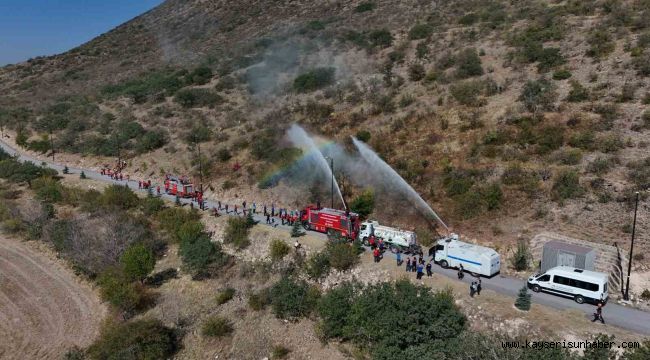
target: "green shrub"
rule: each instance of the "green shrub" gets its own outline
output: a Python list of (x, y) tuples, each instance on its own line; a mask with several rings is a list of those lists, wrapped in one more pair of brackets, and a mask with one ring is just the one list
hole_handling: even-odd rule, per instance
[(192, 273), (195, 278), (199, 278), (208, 277), (217, 273), (217, 271), (227, 264), (229, 257), (222, 251), (220, 243), (213, 243), (207, 234), (203, 232), (193, 239), (181, 240), (179, 251), (185, 269)]
[(562, 65), (567, 62), (562, 55), (559, 48), (543, 48), (537, 57), (538, 64), (537, 68), (539, 72), (546, 72), (558, 66)]
[(526, 311), (530, 310), (531, 304), (531, 296), (528, 292), (528, 288), (525, 284), (519, 291), (515, 302), (515, 307), (519, 309), (519, 310)]
[(374, 2), (368, 1), (367, 2), (363, 2), (356, 6), (355, 8), (355, 12), (357, 13), (361, 13), (374, 10), (376, 8), (376, 4)]
[(482, 188), (480, 192), (484, 202), (488, 210), (492, 210), (500, 208), (503, 198), (503, 193), (499, 184), (497, 183), (492, 183)]
[(434, 30), (432, 26), (426, 23), (420, 23), (415, 25), (410, 29), (410, 30), (408, 34), (410, 40), (416, 40), (423, 39), (427, 38), (432, 35), (433, 31)]
[(345, 242), (332, 242), (328, 243), (326, 252), (327, 252), (329, 266), (340, 271), (348, 270), (355, 266), (359, 261), (359, 257), (357, 251), (354, 247), (349, 244)]
[(35, 192), (37, 198), (42, 201), (50, 203), (54, 203), (59, 202), (63, 200), (63, 196), (64, 190), (61, 184), (55, 179), (51, 177), (42, 177), (32, 181), (32, 188)]
[(559, 69), (553, 73), (552, 78), (555, 80), (564, 80), (569, 79), (572, 75), (572, 74), (569, 70), (565, 69)]
[(313, 254), (310, 256), (305, 265), (305, 271), (308, 276), (312, 279), (321, 279), (329, 273), (330, 268), (330, 264), (328, 255), (326, 251), (322, 251)]
[(618, 151), (624, 147), (624, 143), (618, 135), (614, 134), (608, 134), (610, 135), (603, 136), (598, 138), (597, 145), (598, 150), (604, 153), (610, 153)]
[(546, 154), (554, 150), (558, 149), (563, 145), (564, 141), (564, 128), (560, 126), (545, 126), (536, 131), (535, 138), (535, 142), (537, 145), (536, 153), (542, 154)]
[(113, 184), (105, 188), (100, 197), (99, 201), (103, 206), (108, 207), (113, 207), (121, 209), (126, 210), (137, 207), (139, 203), (139, 200), (137, 196), (130, 188), (126, 186)]
[(647, 301), (650, 300), (650, 290), (648, 289), (644, 289), (640, 296), (641, 298), (642, 299)]
[(553, 155), (554, 161), (555, 161), (563, 165), (575, 165), (579, 164), (582, 159), (582, 152), (578, 149), (565, 149), (557, 152)]
[(386, 29), (380, 29), (369, 32), (367, 36), (368, 40), (373, 47), (386, 48), (392, 45), (393, 37), (390, 31)]
[(270, 295), (273, 312), (278, 318), (285, 319), (294, 319), (308, 316), (314, 308), (320, 296), (318, 289), (309, 285), (305, 281), (294, 280), (290, 278), (283, 278), (271, 287), (270, 291)]
[(517, 248), (512, 257), (510, 261), (511, 266), (517, 271), (524, 271), (528, 270), (532, 256), (529, 249), (527, 242), (523, 240), (519, 240), (517, 244)]
[(259, 311), (263, 309), (271, 303), (271, 297), (269, 289), (263, 289), (255, 293), (249, 294), (248, 304), (251, 309), (255, 311)]
[(275, 239), (270, 242), (269, 249), (270, 256), (273, 261), (278, 261), (288, 255), (291, 249), (289, 245), (284, 241), (279, 239)]
[(470, 191), (455, 197), (456, 203), (456, 211), (459, 216), (464, 219), (470, 219), (477, 216), (481, 213), (482, 209), (482, 199), (481, 194), (475, 191)]
[(210, 317), (203, 323), (201, 328), (201, 332), (203, 336), (212, 337), (221, 337), (225, 336), (229, 334), (234, 330), (231, 322), (225, 318), (216, 315)]
[(418, 63), (415, 63), (408, 67), (409, 80), (416, 82), (420, 81), (420, 80), (424, 79), (425, 75), (426, 75), (426, 71), (423, 65)]
[(466, 81), (451, 85), (450, 90), (451, 94), (458, 103), (468, 106), (481, 106), (485, 104), (484, 100), (479, 98), (480, 95), (484, 86), (482, 82), (478, 81)]
[(249, 236), (249, 232), (250, 226), (247, 222), (245, 218), (233, 217), (228, 219), (227, 226), (224, 235), (224, 242), (232, 245), (239, 249), (243, 249), (247, 247), (250, 243)]
[(335, 69), (330, 67), (326, 68), (320, 67), (322, 68), (316, 68), (300, 75), (295, 78), (293, 85), (294, 90), (300, 92), (311, 92), (330, 85), (335, 81)]
[(588, 56), (596, 58), (601, 58), (605, 57), (615, 50), (615, 44), (608, 30), (604, 28), (602, 29), (599, 28), (591, 31), (587, 38), (587, 41), (590, 46), (586, 53)]
[(232, 157), (231, 153), (230, 152), (227, 148), (223, 147), (225, 148), (220, 148), (217, 152), (217, 157), (220, 162), (225, 162), (231, 159)]
[(518, 100), (524, 103), (524, 105), (528, 111), (532, 112), (545, 111), (551, 111), (557, 96), (554, 86), (547, 80), (542, 78), (542, 79), (535, 81), (528, 81), (524, 86)]
[(218, 305), (221, 305), (226, 303), (231, 300), (234, 296), (236, 292), (234, 288), (229, 287), (221, 291), (216, 295), (215, 299)]
[(87, 350), (87, 354), (90, 359), (120, 359), (129, 360), (152, 359), (162, 359), (171, 358), (179, 348), (179, 342), (173, 329), (164, 326), (160, 320), (152, 319), (140, 319), (136, 320), (117, 324), (110, 323), (104, 326), (99, 337)]
[(458, 53), (455, 58), (456, 70), (456, 76), (461, 79), (469, 78), (470, 77), (483, 75), (484, 71), (481, 65), (481, 60), (475, 48), (467, 48)]
[(350, 204), (350, 209), (360, 215), (361, 218), (365, 218), (372, 213), (375, 205), (375, 200), (374, 193), (371, 189), (367, 189), (353, 199)]
[(137, 103), (142, 103), (159, 96), (170, 96), (183, 86), (183, 82), (180, 77), (181, 74), (172, 69), (162, 69), (142, 75), (136, 79), (127, 81), (120, 84), (105, 86), (102, 90), (103, 94), (109, 97), (121, 96), (121, 95), (130, 97)]
[[(319, 300), (318, 311), (321, 318), (320, 328), (325, 338), (334, 338), (353, 341), (356, 345), (369, 349), (371, 358), (378, 359), (409, 358), (409, 354), (420, 354), (427, 358), (432, 358), (441, 348), (422, 345), (442, 343), (459, 336), (466, 326), (466, 319), (454, 303), (453, 296), (448, 292), (432, 293), (430, 288), (413, 284), (407, 280), (399, 280), (393, 283), (385, 282), (367, 286), (362, 291), (354, 291), (351, 285), (343, 285), (328, 292)], [(410, 321), (408, 326), (394, 326), (414, 313), (419, 314), (417, 321)]]
[(585, 190), (580, 186), (579, 179), (579, 175), (575, 171), (569, 170), (561, 170), (556, 176), (554, 182), (552, 186), (552, 196), (554, 200), (561, 201), (567, 199), (576, 198), (582, 196)]
[(474, 180), (470, 174), (465, 171), (461, 170), (454, 170), (445, 175), (443, 179), (443, 184), (445, 188), (446, 192), (448, 196), (452, 196), (465, 194), (474, 184)]
[(566, 101), (573, 102), (580, 102), (585, 101), (589, 99), (589, 90), (583, 86), (577, 81), (570, 81), (571, 88), (566, 98)]
[(477, 13), (472, 12), (468, 13), (467, 13), (460, 18), (458, 23), (465, 26), (469, 26), (473, 24), (479, 20), (479, 16)]
[(174, 97), (174, 101), (186, 108), (201, 107), (213, 107), (223, 101), (222, 97), (208, 89), (198, 88), (192, 88), (188, 89), (183, 89), (177, 92)]
[(369, 131), (365, 130), (360, 130), (356, 133), (355, 137), (359, 140), (366, 143), (370, 140), (371, 136), (371, 134)]
[(146, 197), (142, 202), (142, 210), (145, 215), (150, 216), (155, 215), (161, 211), (165, 208), (165, 202), (161, 198), (155, 197)]
[(133, 244), (127, 248), (120, 258), (120, 262), (125, 276), (132, 281), (136, 280), (141, 281), (154, 269), (156, 260), (152, 251), (143, 245), (141, 244)]
[(646, 50), (642, 55), (637, 57), (632, 60), (632, 64), (637, 71), (637, 73), (641, 76), (647, 77), (650, 76), (650, 53)]
[(282, 359), (286, 358), (291, 351), (290, 349), (282, 345), (275, 345), (272, 350), (271, 355), (271, 359)]
[(131, 282), (121, 270), (114, 269), (110, 269), (99, 275), (97, 282), (100, 288), (100, 294), (103, 300), (121, 310), (128, 315), (130, 315), (146, 306), (149, 299), (145, 289), (138, 283)]
[(586, 170), (591, 173), (598, 175), (602, 175), (607, 173), (611, 169), (612, 165), (612, 161), (606, 158), (602, 157), (597, 157), (591, 162), (587, 165)]
[(595, 147), (595, 137), (593, 131), (589, 130), (585, 130), (587, 131), (580, 132), (572, 136), (568, 141), (569, 145), (585, 150), (593, 150)]
[(186, 75), (186, 79), (189, 84), (199, 85), (203, 85), (209, 82), (213, 75), (212, 70), (207, 67), (203, 66), (195, 69), (190, 73)]

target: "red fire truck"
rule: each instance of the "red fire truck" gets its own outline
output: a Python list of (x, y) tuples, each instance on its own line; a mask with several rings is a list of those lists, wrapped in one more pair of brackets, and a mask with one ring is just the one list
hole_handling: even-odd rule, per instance
[(339, 235), (354, 240), (358, 236), (360, 223), (358, 214), (342, 210), (327, 208), (320, 208), (314, 205), (310, 205), (301, 211), (301, 222), (306, 230), (312, 230), (333, 235)]
[(190, 181), (186, 177), (179, 178), (167, 176), (164, 183), (166, 193), (172, 195), (177, 195), (183, 198), (188, 198), (193, 197), (194, 193), (194, 188)]

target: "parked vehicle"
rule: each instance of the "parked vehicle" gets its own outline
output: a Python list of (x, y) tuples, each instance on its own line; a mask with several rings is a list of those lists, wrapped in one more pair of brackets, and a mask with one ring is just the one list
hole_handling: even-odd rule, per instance
[(310, 205), (301, 211), (301, 221), (305, 230), (312, 230), (324, 233), (333, 236), (341, 236), (353, 240), (357, 238), (359, 231), (359, 218), (358, 214), (346, 210), (342, 210), (327, 208), (320, 208), (315, 205)]
[(608, 274), (565, 266), (558, 266), (552, 268), (541, 274), (536, 274), (529, 277), (527, 283), (528, 287), (535, 292), (543, 291), (567, 297), (573, 298), (577, 303), (581, 304), (585, 302), (596, 303), (600, 301), (606, 302), (608, 299)]
[(359, 239), (363, 241), (367, 246), (368, 240), (373, 234), (378, 239), (382, 239), (385, 243), (388, 249), (392, 251), (401, 250), (399, 251), (416, 252), (420, 250), (416, 240), (416, 235), (413, 231), (403, 230), (396, 228), (381, 225), (376, 221), (367, 221), (360, 224)]
[(432, 247), (429, 253), (433, 255), (434, 261), (444, 268), (452, 267), (453, 268), (458, 268), (462, 265), (463, 269), (477, 276), (481, 275), (489, 277), (497, 274), (500, 270), (500, 255), (493, 249), (486, 247), (463, 242), (458, 240), (458, 234), (451, 234), (450, 236), (438, 241), (436, 246)]

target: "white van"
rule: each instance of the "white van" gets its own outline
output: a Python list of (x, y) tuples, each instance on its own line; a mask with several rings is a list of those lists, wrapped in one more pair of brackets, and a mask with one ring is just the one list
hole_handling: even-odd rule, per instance
[(436, 246), (430, 250), (430, 254), (433, 255), (434, 261), (444, 268), (452, 267), (458, 268), (462, 265), (463, 269), (471, 273), (475, 276), (482, 275), (490, 277), (496, 274), (500, 271), (500, 255), (493, 249), (481, 246), (463, 242), (458, 240), (458, 235), (452, 233), (451, 236), (438, 241)]
[(606, 302), (608, 298), (608, 276), (607, 274), (565, 266), (558, 266), (548, 270), (542, 274), (538, 274), (528, 277), (527, 286), (535, 292), (545, 291), (559, 295), (573, 298), (579, 304), (586, 302), (596, 303), (600, 301)]

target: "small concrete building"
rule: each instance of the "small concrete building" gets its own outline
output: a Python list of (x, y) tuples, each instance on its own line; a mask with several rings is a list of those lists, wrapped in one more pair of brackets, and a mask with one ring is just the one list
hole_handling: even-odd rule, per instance
[(549, 269), (556, 266), (568, 266), (588, 270), (595, 270), (594, 268), (596, 255), (596, 250), (592, 248), (577, 245), (555, 240), (546, 242), (543, 246), (543, 251), (541, 263), (541, 272), (544, 272)]

